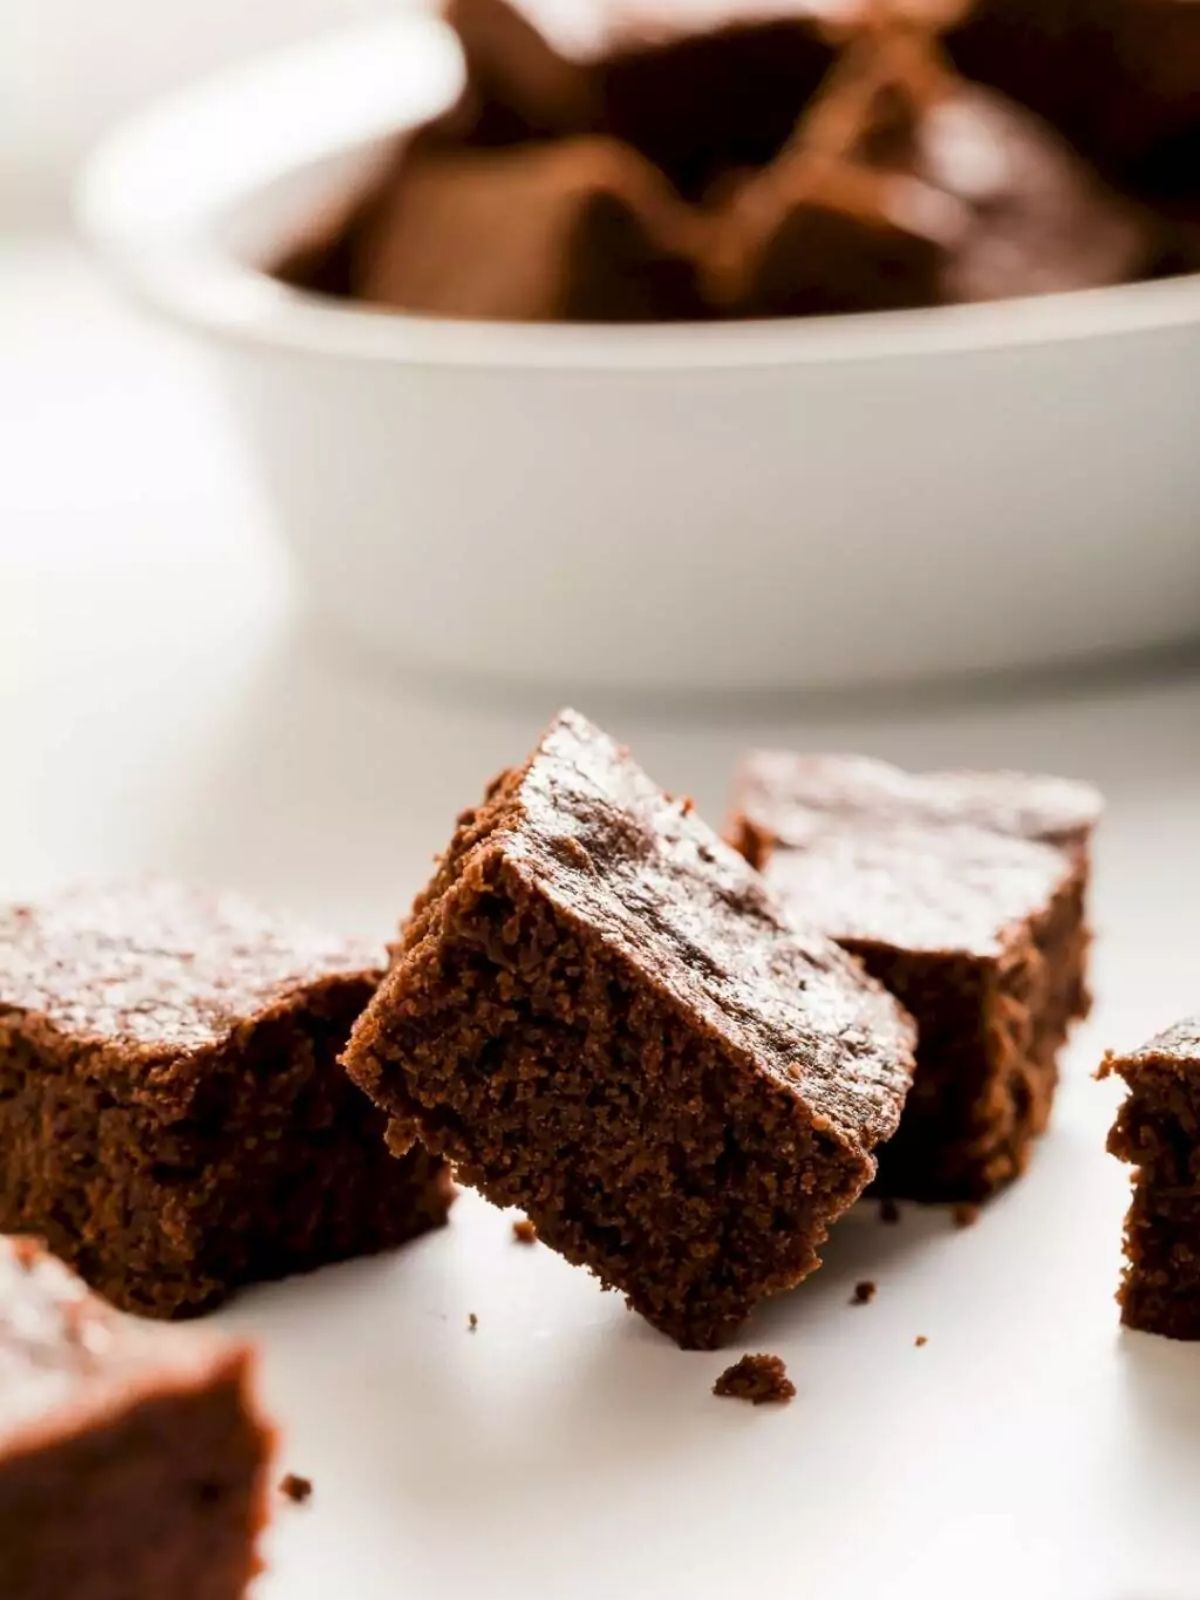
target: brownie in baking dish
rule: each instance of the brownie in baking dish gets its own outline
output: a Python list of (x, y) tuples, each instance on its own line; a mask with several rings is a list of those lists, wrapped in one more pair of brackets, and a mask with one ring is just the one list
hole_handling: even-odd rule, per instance
[(465, 813), (431, 884), (419, 896), (386, 978), (353, 1032), (345, 1060), (350, 1074), (390, 1116), (392, 1146), (403, 1151), (415, 1138), (454, 1161), (459, 1176), (499, 1204), (521, 1207), (545, 1243), (625, 1293), (634, 1308), (684, 1346), (714, 1345), (763, 1297), (795, 1284), (814, 1268), (825, 1232), (875, 1175), (874, 1148), (894, 1131), (910, 1081), (912, 1030), (899, 1005), (828, 939), (796, 932), (758, 875), (699, 819), (687, 801), (668, 798), (602, 731), (569, 710), (554, 721), (527, 762), (496, 779), (479, 808)]
[(39, 1234), (96, 1289), (121, 1308), (163, 1318), (200, 1312), (240, 1285), (391, 1246), (444, 1220), (451, 1190), (442, 1164), (418, 1149), (397, 1164), (380, 1152), (384, 1121), (342, 1073), (336, 1057), (379, 978), (376, 952), (268, 915), (233, 895), (200, 893), (162, 881), (64, 895), (0, 913), (0, 1228)]
[(1072, 1021), (1088, 1010), (1086, 895), (1089, 835), (1099, 813), (1099, 797), (1084, 785), (1007, 773), (906, 774), (880, 763), (843, 756), (798, 757), (767, 752), (746, 759), (739, 780), (729, 832), (795, 916), (836, 938), (903, 1002), (918, 1024), (918, 1069), (897, 1135), (880, 1153), (879, 1192), (898, 1198), (966, 1202), (982, 1200), (1021, 1172), (1049, 1116), (1057, 1077), (1057, 1058)]
[(1100, 1075), (1117, 1074), (1129, 1090), (1108, 1138), (1109, 1151), (1133, 1166), (1133, 1198), (1125, 1223), (1126, 1266), (1118, 1293), (1122, 1319), (1126, 1326), (1179, 1339), (1200, 1339), (1200, 1018), (1199, 1014), (1178, 1023), (1143, 1046), (1125, 1055), (1109, 1054)]
[(271, 1438), (255, 1402), (249, 1348), (191, 1330), (154, 1328), (119, 1316), (31, 1239), (0, 1239), (0, 1595), (14, 1600), (239, 1600), (256, 1568), (255, 1539), (263, 1521)]

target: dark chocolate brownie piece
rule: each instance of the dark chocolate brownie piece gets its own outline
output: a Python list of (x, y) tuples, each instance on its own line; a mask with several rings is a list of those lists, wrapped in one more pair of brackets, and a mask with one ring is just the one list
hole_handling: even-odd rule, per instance
[(475, 112), (469, 140), (492, 144), (582, 132), (604, 132), (630, 145), (659, 167), (680, 192), (696, 199), (726, 170), (756, 166), (770, 159), (788, 139), (799, 112), (834, 57), (834, 46), (819, 7), (763, 0), (718, 6), (665, 3), (661, 0), (581, 0), (566, 6), (541, 0), (448, 0), (446, 15), (463, 42)]
[[(764, 756), (749, 758), (743, 768), (730, 831), (795, 915), (835, 937), (902, 1000), (918, 1023), (918, 1071), (898, 1134), (880, 1153), (879, 1192), (919, 1200), (978, 1201), (1019, 1174), (1048, 1119), (1057, 1075), (1057, 1055), (1073, 1019), (1087, 1011), (1086, 840), (1097, 802), (1089, 790), (1001, 773), (991, 793), (983, 774), (914, 777), (852, 758)], [(1068, 849), (1021, 836), (1045, 828), (1065, 838)], [(957, 815), (996, 822), (994, 829), (953, 820)]]
[(430, 137), (404, 151), (356, 233), (349, 292), (363, 300), (416, 312), (520, 321), (646, 321), (700, 315), (694, 260), (696, 220), (657, 171), (634, 151), (608, 138), (584, 137), (492, 150), (454, 147)]
[(790, 1287), (815, 1267), (826, 1230), (874, 1176), (873, 1149), (895, 1129), (911, 1072), (911, 1023), (891, 998), (827, 939), (795, 930), (758, 875), (682, 802), (666, 797), (613, 741), (572, 711), (557, 717), (526, 764), (496, 779), (479, 809), (465, 813), (434, 880), (418, 898), (390, 972), (354, 1030), (345, 1060), (352, 1077), (391, 1115), (396, 1149), (419, 1137), (497, 1204), (521, 1206), (545, 1243), (625, 1292), (634, 1307), (684, 1345), (715, 1344), (764, 1296)]
[(758, 1405), (766, 1403), (786, 1403), (795, 1396), (795, 1386), (788, 1376), (785, 1363), (779, 1356), (772, 1354), (746, 1354), (719, 1375), (713, 1386), (713, 1393), (718, 1396), (736, 1398)]
[(391, 1246), (444, 1221), (451, 1190), (442, 1164), (418, 1149), (399, 1165), (381, 1155), (382, 1118), (345, 1078), (336, 1057), (379, 978), (374, 952), (265, 915), (234, 895), (205, 895), (165, 883), (146, 883), (6, 908), (0, 920), (0, 1228), (38, 1233), (98, 1290), (121, 1307), (161, 1318), (194, 1313), (212, 1305), (234, 1287)]
[(151, 1328), (120, 1317), (31, 1240), (0, 1240), (0, 1595), (13, 1600), (239, 1600), (257, 1567), (253, 1546), (264, 1517), (271, 1439), (252, 1394), (252, 1356), (247, 1348), (189, 1330)]
[(1129, 1091), (1109, 1136), (1108, 1151), (1134, 1166), (1132, 1203), (1125, 1222), (1126, 1265), (1118, 1296), (1125, 1325), (1179, 1339), (1200, 1339), (1200, 1019), (1199, 1015), (1182, 1021), (1131, 1054), (1109, 1054), (1099, 1075), (1119, 1074)]
[(703, 279), (707, 297), (726, 314), (742, 316), (836, 315), (938, 304), (947, 251), (961, 229), (962, 219), (954, 206), (947, 212), (937, 196), (905, 180), (846, 161), (814, 159), (804, 153), (781, 159), (743, 184), (719, 215)]
[(804, 114), (784, 153), (743, 183), (723, 217), (714, 280), (715, 296), (735, 312), (763, 315), (839, 312), (982, 300), (1123, 282), (1151, 271), (1162, 247), (1163, 231), (1138, 209), (1109, 191), (1056, 134), (1022, 108), (958, 78), (929, 38), (907, 28), (869, 34), (839, 62)]

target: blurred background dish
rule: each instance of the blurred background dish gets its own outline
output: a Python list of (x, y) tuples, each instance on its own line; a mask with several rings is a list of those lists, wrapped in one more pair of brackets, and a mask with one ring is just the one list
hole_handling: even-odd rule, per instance
[(452, 101), (462, 77), (457, 49), (439, 22), (410, 16), (309, 43), (227, 72), (144, 113), (113, 135), (87, 167), (79, 204), (86, 231), (126, 280), (208, 344), (312, 603), (341, 631), (393, 663), (478, 678), (667, 691), (789, 689), (1025, 668), (1172, 645), (1200, 631), (1200, 464), (1187, 422), (1200, 398), (1200, 275), (993, 304), (833, 318), (647, 327), (535, 326), (416, 317), (324, 301), (285, 287), (262, 272), (304, 225), (391, 151), (393, 137)]

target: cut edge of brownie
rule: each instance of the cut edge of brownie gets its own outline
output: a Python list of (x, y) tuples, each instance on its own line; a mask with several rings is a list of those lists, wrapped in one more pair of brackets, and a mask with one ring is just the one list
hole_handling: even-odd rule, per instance
[[(319, 977), (306, 972), (253, 1002), (238, 1022), (220, 1020), (215, 1037), (189, 1043), (186, 1031), (161, 1043), (70, 1030), (79, 1001), (71, 1000), (66, 1015), (0, 1002), (0, 1128), (8, 1155), (0, 1195), (0, 1228), (39, 1235), (96, 1290), (121, 1309), (161, 1319), (200, 1315), (240, 1287), (392, 1247), (444, 1222), (455, 1192), (446, 1166), (419, 1148), (397, 1163), (382, 1147), (386, 1121), (346, 1078), (337, 1059), (351, 1026), (378, 985), (379, 968), (354, 969), (346, 962)], [(57, 1129), (54, 1146), (47, 1151), (40, 1130), (49, 1122)], [(99, 1168), (105, 1181), (87, 1178)]]
[[(788, 840), (786, 822), (770, 821), (771, 805), (840, 819), (837, 784), (849, 785), (852, 810), (844, 825), (868, 835), (888, 826), (914, 802), (919, 813), (937, 803), (939, 784), (948, 786), (940, 817), (931, 814), (927, 827), (953, 823), (964, 805), (973, 828), (1026, 841), (1039, 850), (1054, 849), (1064, 868), (1046, 907), (1004, 930), (995, 960), (971, 952), (909, 951), (866, 938), (838, 938), (912, 1012), (918, 1024), (917, 1074), (897, 1135), (880, 1149), (876, 1193), (924, 1201), (983, 1200), (1020, 1174), (1048, 1121), (1058, 1077), (1057, 1057), (1072, 1024), (1091, 1011), (1086, 962), (1091, 942), (1086, 913), (1090, 835), (1102, 812), (1102, 798), (1090, 785), (1032, 774), (959, 770), (914, 774), (868, 758), (841, 756), (797, 757), (784, 752), (753, 752), (740, 763), (725, 836), (756, 869), (769, 872), (773, 858), (804, 847)], [(828, 808), (787, 794), (784, 777), (770, 783), (769, 763), (817, 781), (826, 768), (835, 787)], [(963, 1113), (964, 1095), (976, 1097), (977, 1128), (948, 1146), (922, 1113), (942, 1097), (948, 1125)], [(959, 1023), (947, 1029), (944, 996), (951, 969), (955, 994), (977, 993), (977, 1007), (951, 1008)], [(988, 1071), (961, 1085), (961, 1060), (974, 1054), (989, 1063)], [(1003, 817), (989, 828), (980, 812), (997, 804)], [(873, 798), (884, 806), (878, 818), (870, 808)]]
[(1107, 1151), (1131, 1166), (1133, 1192), (1123, 1229), (1124, 1266), (1116, 1295), (1124, 1326), (1181, 1340), (1200, 1340), (1200, 1016), (1177, 1024), (1142, 1047), (1126, 1054), (1108, 1053), (1096, 1076), (1120, 1075), (1128, 1090), (1107, 1139)]
[[(1073, 1021), (1089, 1008), (1085, 971), (1090, 935), (1083, 919), (1084, 864), (1064, 852), (1064, 872), (1046, 908), (1006, 930), (996, 959), (901, 952), (851, 939), (844, 943), (914, 1016), (918, 1026), (917, 1067), (913, 1091), (894, 1138), (880, 1149), (876, 1193), (925, 1202), (983, 1201), (1018, 1177), (1027, 1168), (1036, 1140), (1048, 1124), (1058, 1079), (1058, 1055)], [(951, 1009), (952, 1025), (947, 1029), (945, 995), (950, 967), (955, 975), (951, 988), (966, 1004)], [(984, 1071), (965, 1078), (962, 1062), (973, 1057), (983, 1062)], [(966, 1138), (948, 1133), (966, 1120)]]
[[(894, 1130), (902, 1092), (870, 1107), (860, 1138), (761, 1069), (753, 1054), (696, 1020), (683, 1001), (544, 887), (508, 843), (524, 822), (523, 782), (565, 714), (526, 764), (494, 780), (481, 807), (467, 812), (429, 887), (419, 895), (391, 972), (355, 1029), (344, 1060), (351, 1077), (390, 1114), (393, 1150), (418, 1139), (453, 1161), (460, 1177), (496, 1203), (523, 1207), (543, 1241), (625, 1293), (632, 1306), (683, 1345), (712, 1346), (738, 1324), (757, 1299), (792, 1286), (820, 1263), (816, 1247), (875, 1172), (870, 1146)], [(856, 964), (827, 947), (855, 985), (887, 1008), (895, 1056), (911, 1071), (911, 1026)], [(565, 860), (586, 849), (566, 834), (552, 843)], [(528, 1127), (536, 1119), (539, 1137), (532, 1148)], [(596, 731), (577, 718), (567, 729)]]

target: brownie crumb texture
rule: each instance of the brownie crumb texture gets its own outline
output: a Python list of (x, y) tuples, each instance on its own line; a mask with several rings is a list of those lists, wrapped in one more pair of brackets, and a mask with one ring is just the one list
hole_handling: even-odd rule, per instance
[(917, 1348), (924, 1347), (928, 1342), (927, 1336), (922, 1334), (917, 1336), (916, 1337), (914, 1343)]
[(974, 1203), (965, 1202), (954, 1205), (952, 1212), (952, 1216), (955, 1227), (961, 1229), (971, 1227), (978, 1221), (981, 1209), (979, 1205)]
[(877, 1291), (877, 1284), (871, 1280), (862, 1280), (855, 1285), (851, 1303), (857, 1305), (867, 1304), (874, 1298)]
[(304, 1504), (311, 1498), (313, 1491), (313, 1485), (310, 1479), (301, 1475), (289, 1472), (284, 1476), (279, 1485), (281, 1493), (288, 1499), (296, 1504)]
[(479, 807), (464, 814), (433, 882), (419, 895), (387, 976), (357, 1023), (343, 1061), (349, 1074), (392, 1120), (394, 1145), (415, 1141), (453, 1162), (462, 1181), (530, 1217), (540, 1241), (625, 1294), (636, 1310), (685, 1347), (719, 1345), (760, 1299), (793, 1286), (816, 1267), (827, 1231), (876, 1174), (875, 1149), (895, 1131), (914, 1067), (912, 1022), (895, 1001), (832, 941), (796, 926), (753, 869), (684, 802), (664, 794), (613, 739), (568, 710), (557, 717), (530, 758), (492, 784)]
[(1200, 1066), (1200, 1014), (1180, 1022), (1127, 1056), (1109, 1055), (1098, 1076), (1120, 1075), (1128, 1091), (1108, 1138), (1108, 1151), (1133, 1167), (1133, 1194), (1124, 1225), (1125, 1268), (1117, 1294), (1124, 1326), (1185, 1341), (1200, 1339)]
[(736, 1398), (757, 1405), (768, 1403), (786, 1403), (794, 1397), (796, 1388), (788, 1376), (784, 1361), (777, 1354), (746, 1354), (720, 1374), (713, 1387), (713, 1393), (720, 1397)]
[(478, 1315), (474, 1312), (468, 1313), (467, 1325), (468, 1331), (473, 1332), (477, 1331), (478, 1327)]
[(516, 1242), (526, 1245), (534, 1245), (537, 1241), (537, 1233), (536, 1228), (532, 1221), (527, 1218), (515, 1219), (512, 1225), (513, 1236)]
[(418, 1148), (397, 1162), (384, 1146), (385, 1117), (350, 1083), (337, 1060), (353, 1021), (371, 997), (380, 976), (383, 951), (325, 935), (261, 911), (237, 895), (205, 893), (162, 881), (142, 881), (0, 910), (0, 1231), (35, 1233), (117, 1307), (155, 1318), (185, 1317), (207, 1310), (238, 1287), (391, 1247), (444, 1221), (452, 1192), (447, 1168)]

